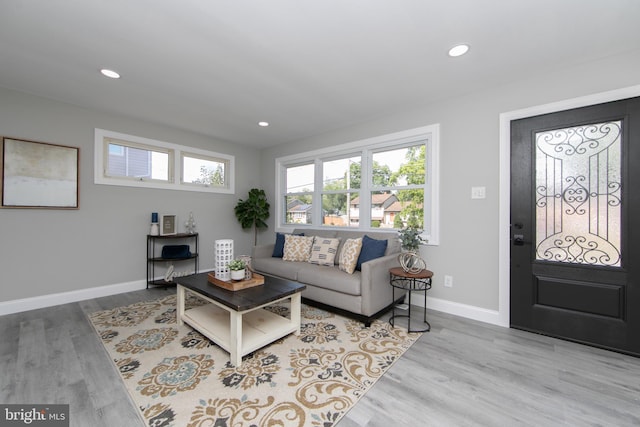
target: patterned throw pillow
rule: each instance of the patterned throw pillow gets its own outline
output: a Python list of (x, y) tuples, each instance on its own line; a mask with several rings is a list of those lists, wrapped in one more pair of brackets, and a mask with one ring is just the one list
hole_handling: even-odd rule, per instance
[[(276, 232), (276, 239), (273, 250), (272, 257), (275, 257), (282, 258), (284, 254), (284, 252), (285, 234), (283, 233)], [(303, 236), (305, 234), (303, 233), (297, 233), (294, 235), (299, 235)]]
[(340, 238), (323, 238), (316, 235), (311, 250), (311, 254), (308, 261), (309, 263), (327, 266), (333, 266), (337, 252), (337, 249), (340, 242)]
[(357, 238), (355, 239), (347, 239), (344, 244), (342, 248), (339, 258), (339, 269), (353, 275), (362, 246), (362, 238)]
[(283, 261), (301, 261), (305, 262), (308, 261), (312, 245), (314, 240), (314, 236), (305, 236), (285, 235), (285, 241), (283, 253)]

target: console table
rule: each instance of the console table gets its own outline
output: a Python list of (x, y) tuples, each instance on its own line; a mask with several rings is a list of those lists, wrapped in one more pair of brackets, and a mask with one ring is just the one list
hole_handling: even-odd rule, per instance
[[(147, 290), (150, 285), (155, 286), (162, 286), (175, 285), (175, 282), (168, 282), (163, 279), (156, 279), (155, 274), (155, 269), (156, 263), (176, 262), (188, 260), (194, 262), (194, 273), (198, 274), (198, 233), (182, 233), (173, 235), (147, 235)], [(156, 255), (156, 249), (160, 250), (160, 248), (156, 248), (157, 244), (165, 243), (169, 242), (174, 243), (183, 240), (190, 244), (194, 243), (194, 250), (189, 256), (174, 258), (165, 258)]]

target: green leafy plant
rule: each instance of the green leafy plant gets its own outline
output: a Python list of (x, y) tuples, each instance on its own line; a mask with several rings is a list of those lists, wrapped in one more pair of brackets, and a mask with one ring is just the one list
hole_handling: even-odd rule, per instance
[(246, 268), (246, 263), (242, 260), (238, 259), (234, 259), (228, 263), (228, 268), (233, 271), (242, 270)]
[(401, 244), (402, 249), (413, 252), (417, 252), (421, 243), (426, 243), (421, 234), (422, 230), (411, 226), (405, 228), (398, 231), (399, 237)]
[(269, 218), (269, 211), (270, 205), (267, 200), (264, 190), (254, 188), (249, 191), (247, 200), (238, 199), (239, 201), (235, 207), (235, 214), (243, 229), (254, 228), (254, 245), (257, 245), (257, 239), (258, 229), (263, 228), (269, 228), (265, 220)]

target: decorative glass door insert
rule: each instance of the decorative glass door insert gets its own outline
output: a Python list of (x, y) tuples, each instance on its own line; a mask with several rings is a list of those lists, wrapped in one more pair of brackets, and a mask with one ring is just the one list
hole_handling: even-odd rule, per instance
[(622, 205), (621, 182), (622, 120), (586, 125), (535, 133), (536, 260), (599, 266), (621, 266), (621, 215)]

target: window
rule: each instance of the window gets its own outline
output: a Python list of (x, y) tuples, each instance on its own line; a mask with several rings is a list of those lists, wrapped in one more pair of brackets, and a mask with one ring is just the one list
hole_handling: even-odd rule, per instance
[(371, 203), (371, 215), (372, 227), (378, 227), (382, 225), (390, 225), (394, 228), (402, 228), (409, 226), (424, 229), (424, 199), (426, 176), (425, 164), (426, 142), (405, 147), (389, 150), (374, 152), (372, 156)]
[(432, 244), (438, 244), (438, 161), (439, 125), (434, 125), (342, 145), (339, 150), (329, 148), (276, 159), (278, 198), (276, 214), (281, 228), (288, 228), (309, 226), (330, 228), (349, 227), (363, 230), (388, 229), (398, 229), (410, 225), (424, 230), (424, 236)]
[(220, 187), (224, 188), (225, 184), (228, 180), (227, 174), (228, 168), (227, 162), (223, 159), (188, 153), (182, 153), (182, 183), (197, 185), (208, 187)]
[(104, 146), (107, 151), (105, 172), (105, 176), (111, 178), (131, 178), (141, 180), (157, 180), (161, 182), (169, 182), (169, 172), (171, 168), (171, 152), (167, 150), (154, 149), (153, 147), (136, 144), (111, 138), (105, 138)]
[(285, 194), (283, 199), (284, 217), (284, 223), (289, 224), (312, 224), (312, 215), (311, 211), (314, 189), (314, 164), (293, 165), (286, 169)]
[(322, 161), (322, 167), (323, 185), (321, 198), (322, 212), (322, 224), (325, 225), (345, 227), (359, 227), (358, 207), (353, 207), (359, 197), (359, 192), (361, 177), (361, 156), (351, 156), (332, 160)]
[(204, 150), (98, 129), (95, 129), (95, 166), (94, 183), (99, 184), (194, 191), (234, 193), (233, 176), (234, 157)]

